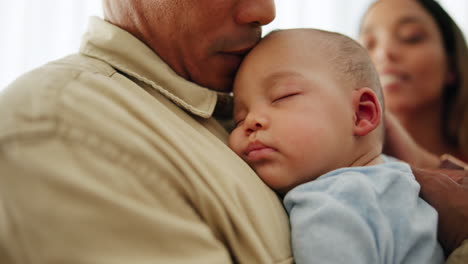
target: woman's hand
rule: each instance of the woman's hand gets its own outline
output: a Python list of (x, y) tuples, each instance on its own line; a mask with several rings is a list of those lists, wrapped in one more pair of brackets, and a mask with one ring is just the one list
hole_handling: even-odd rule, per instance
[(438, 239), (444, 249), (446, 256), (448, 256), (457, 248), (461, 245), (464, 240), (468, 239), (468, 171), (460, 170), (425, 170), (412, 167), (415, 176), (421, 187), (420, 196), (435, 208), (439, 212), (438, 235)]

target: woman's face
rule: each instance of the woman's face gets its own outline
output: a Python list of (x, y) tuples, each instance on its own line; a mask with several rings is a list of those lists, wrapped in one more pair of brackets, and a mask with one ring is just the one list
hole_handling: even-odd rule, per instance
[(359, 38), (361, 43), (367, 48), (371, 57), (377, 68), (383, 88), (387, 106), (391, 111), (401, 115), (412, 112), (418, 112), (441, 106), (443, 89), (450, 80), (447, 58), (445, 53), (441, 34), (432, 16), (415, 0), (379, 0), (369, 10), (364, 18)]

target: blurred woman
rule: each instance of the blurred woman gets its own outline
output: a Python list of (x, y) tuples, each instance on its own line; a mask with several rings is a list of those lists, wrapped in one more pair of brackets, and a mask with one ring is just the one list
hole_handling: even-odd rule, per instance
[(466, 42), (460, 29), (438, 3), (432, 0), (377, 0), (367, 11), (363, 18), (359, 35), (359, 40), (368, 49), (369, 53), (377, 68), (384, 91), (387, 109), (395, 115), (419, 146), (436, 155), (448, 153), (465, 161), (468, 161), (468, 54)]

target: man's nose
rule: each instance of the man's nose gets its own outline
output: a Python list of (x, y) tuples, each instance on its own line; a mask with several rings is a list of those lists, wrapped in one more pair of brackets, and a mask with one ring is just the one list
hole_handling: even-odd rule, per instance
[(270, 23), (275, 18), (276, 14), (274, 0), (240, 0), (239, 4), (236, 11), (236, 19), (237, 23), (242, 24), (265, 25)]

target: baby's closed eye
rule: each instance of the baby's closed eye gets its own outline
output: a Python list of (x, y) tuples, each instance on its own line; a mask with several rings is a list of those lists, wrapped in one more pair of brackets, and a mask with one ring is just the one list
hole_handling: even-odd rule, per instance
[(274, 100), (273, 98), (272, 103), (275, 103), (286, 100), (293, 98), (293, 97), (302, 94), (299, 92), (292, 92), (284, 94), (274, 97)]

